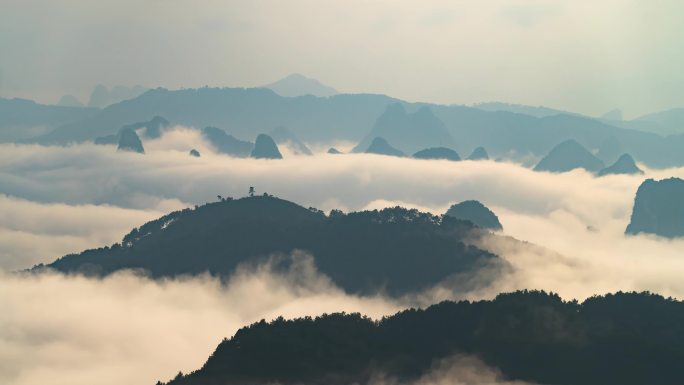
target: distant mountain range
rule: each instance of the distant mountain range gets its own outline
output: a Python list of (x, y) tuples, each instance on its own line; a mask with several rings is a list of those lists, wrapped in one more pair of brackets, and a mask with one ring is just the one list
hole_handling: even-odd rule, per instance
[(499, 111), (503, 111), (527, 115), (539, 118), (557, 115), (574, 115), (581, 116), (580, 114), (572, 113), (572, 112), (555, 109), (542, 106), (532, 106), (517, 104), (513, 104), (498, 102), (485, 102), (473, 104), (473, 107), (481, 110), (494, 112)]
[[(484, 384), (525, 382), (534, 384), (583, 385), (675, 385), (681, 383), (681, 363), (684, 359), (684, 302), (648, 293), (618, 293), (592, 297), (582, 302), (562, 300), (558, 295), (535, 291), (522, 291), (498, 295), (494, 300), (470, 302), (445, 302), (423, 309), (412, 309), (375, 321), (357, 314), (341, 313), (287, 320), (279, 318), (270, 322), (262, 321), (241, 329), (230, 338), (222, 341), (201, 368), (186, 375), (180, 374), (167, 385), (234, 385), (278, 384), (324, 385), (373, 384), (382, 379), (393, 384)], [(459, 367), (458, 358), (476, 357), (497, 372), (499, 378), (479, 381), (483, 371), (472, 360)]]
[[(102, 276), (124, 269), (142, 270), (154, 278), (201, 274), (207, 272), (218, 277), (230, 277), (240, 264), (256, 264), (274, 258), (285, 256), (298, 250), (312, 254), (317, 269), (346, 291), (352, 293), (372, 293), (382, 291), (390, 295), (402, 295), (427, 289), (447, 279), (451, 285), (457, 285), (460, 279), (466, 280), (484, 266), (493, 267), (506, 264), (496, 256), (471, 245), (466, 245), (465, 240), (481, 231), (471, 223), (447, 216), (439, 217), (417, 211), (398, 208), (348, 213), (334, 210), (328, 215), (315, 209), (307, 209), (290, 202), (265, 195), (237, 199), (223, 198), (218, 202), (172, 213), (134, 229), (115, 245), (65, 256), (46, 266), (37, 266), (36, 271), (49, 268), (64, 272)], [(287, 267), (291, 260), (281, 258), (280, 266)]]
[[(676, 127), (677, 111), (673, 110), (665, 117), (649, 117), (654, 120), (608, 121), (564, 113), (549, 115), (552, 111), (538, 112), (534, 116), (486, 106), (474, 107), (404, 102), (384, 95), (342, 94), (326, 97), (307, 96), (283, 97), (266, 88), (203, 88), (171, 91), (161, 88), (148, 91), (138, 97), (111, 105), (98, 112), (76, 108), (73, 112), (84, 115), (58, 119), (35, 119), (35, 110), (13, 111), (15, 119), (37, 122), (57, 128), (44, 135), (37, 135), (33, 141), (44, 144), (89, 141), (95, 138), (114, 134), (123, 126), (132, 122), (145, 121), (156, 115), (167, 117), (171, 123), (197, 127), (227, 127), (236, 138), (253, 141), (258, 133), (268, 132), (279, 126), (286, 127), (305, 143), (331, 143), (338, 140), (358, 142), (357, 151), (365, 151), (374, 137), (382, 137), (402, 152), (409, 154), (431, 147), (448, 147), (463, 155), (482, 145), (492, 158), (543, 156), (562, 140), (573, 139), (591, 152), (595, 151), (611, 138), (615, 138), (621, 147), (618, 154), (627, 153), (650, 167), (666, 167), (684, 165), (684, 133), (665, 137), (649, 131), (647, 126), (667, 124)], [(6, 116), (0, 115), (0, 138), (8, 125)], [(614, 162), (617, 158), (604, 161)]]

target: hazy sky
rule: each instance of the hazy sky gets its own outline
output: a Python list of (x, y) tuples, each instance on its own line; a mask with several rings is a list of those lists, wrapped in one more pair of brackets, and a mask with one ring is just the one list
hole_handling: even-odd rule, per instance
[(360, 0), (333, 1), (317, 0), (202, 0), (0, 0), (0, 95), (32, 98), (45, 102), (55, 102), (64, 93), (72, 93), (84, 101), (94, 85), (142, 85), (150, 87), (249, 86), (265, 84), (294, 72), (306, 74), (345, 92), (379, 92), (406, 99), (451, 103), (469, 103), (492, 100), (551, 106), (595, 115), (618, 106), (630, 117), (645, 112), (684, 105), (684, 28), (681, 22), (684, 2), (677, 0), (613, 0), (589, 1), (529, 0), (448, 1)]

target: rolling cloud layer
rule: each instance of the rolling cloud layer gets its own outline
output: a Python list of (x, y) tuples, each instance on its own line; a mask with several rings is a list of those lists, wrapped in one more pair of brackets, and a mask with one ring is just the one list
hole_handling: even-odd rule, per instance
[[(427, 161), (360, 154), (293, 156), (278, 161), (229, 158), (217, 154), (192, 131), (180, 129), (145, 144), (147, 154), (116, 153), (115, 148), (90, 145), (55, 147), (0, 145), (0, 209), (0, 267), (7, 272), (54, 260), (58, 255), (116, 242), (130, 229), (171, 210), (216, 199), (216, 195), (243, 197), (250, 185), (308, 207), (353, 210), (401, 205), (443, 214), (451, 203), (478, 198), (498, 215), (504, 227), (504, 234), (530, 243), (498, 237), (481, 237), (471, 241), (502, 256), (512, 267), (491, 286), (456, 293), (443, 285), (411, 298), (392, 301), (381, 296), (358, 297), (345, 294), (317, 272), (306, 255), (287, 275), (275, 275), (268, 266), (241, 270), (225, 285), (206, 277), (155, 281), (125, 273), (102, 279), (47, 274), (36, 276), (2, 273), (0, 281), (0, 355), (0, 382), (12, 385), (112, 383), (150, 384), (199, 367), (219, 341), (245, 324), (282, 315), (292, 317), (338, 311), (359, 311), (376, 318), (409, 306), (424, 306), (440, 299), (490, 298), (502, 291), (539, 288), (559, 292), (564, 298), (578, 298), (619, 290), (648, 290), (684, 299), (682, 240), (667, 240), (650, 236), (624, 237), (636, 189), (644, 178), (683, 177), (684, 169), (648, 170), (646, 176), (611, 176), (598, 178), (579, 170), (563, 174), (538, 173), (512, 163)], [(457, 369), (463, 384), (500, 383), (495, 370), (464, 359), (457, 359), (421, 380), (421, 384), (442, 384), (443, 374)], [(188, 155), (189, 148), (198, 148), (203, 156), (194, 159)], [(475, 380), (467, 380), (470, 372), (479, 373)]]

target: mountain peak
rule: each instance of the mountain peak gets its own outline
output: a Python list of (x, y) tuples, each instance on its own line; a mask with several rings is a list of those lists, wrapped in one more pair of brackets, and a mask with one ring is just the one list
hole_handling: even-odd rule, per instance
[(475, 148), (468, 158), (466, 159), (469, 160), (474, 160), (472, 161), (481, 160), (488, 160), (489, 158), (487, 151), (482, 146)]
[(463, 220), (467, 220), (479, 227), (494, 230), (502, 230), (503, 228), (497, 216), (488, 208), (480, 202), (476, 200), (467, 200), (451, 206), (445, 214), (448, 216)]
[(403, 152), (395, 148), (388, 143), (384, 138), (380, 137), (375, 137), (365, 152), (367, 153), (392, 156), (403, 157), (406, 155)]
[(571, 139), (560, 143), (551, 150), (537, 165), (534, 169), (536, 171), (567, 172), (577, 168), (582, 168), (591, 172), (597, 172), (605, 167), (603, 162), (596, 157), (578, 142)]
[(625, 153), (619, 157), (619, 158), (614, 164), (599, 171), (598, 175), (602, 176), (610, 174), (643, 174), (643, 170), (639, 169), (631, 155)]
[(631, 219), (625, 233), (630, 234), (648, 233), (670, 238), (679, 237), (684, 237), (684, 180), (675, 177), (657, 181), (653, 179), (647, 179), (638, 188), (635, 199)]
[(268, 135), (264, 134), (259, 134), (256, 139), (255, 143), (254, 148), (251, 153), (251, 157), (259, 159), (282, 159), (282, 155), (279, 150), (273, 138)]
[(140, 139), (133, 128), (123, 128), (119, 134), (118, 151), (128, 151), (140, 153), (144, 153), (143, 145)]
[(297, 73), (293, 73), (278, 81), (262, 86), (266, 88), (270, 89), (280, 96), (291, 97), (310, 95), (321, 97), (328, 97), (338, 94), (337, 90), (329, 86), (323, 84), (317, 80), (305, 76)]

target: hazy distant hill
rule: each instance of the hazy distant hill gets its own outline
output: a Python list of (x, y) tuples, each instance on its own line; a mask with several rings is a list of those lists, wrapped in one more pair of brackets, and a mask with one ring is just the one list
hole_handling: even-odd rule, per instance
[(447, 128), (432, 112), (429, 107), (420, 107), (415, 113), (409, 113), (402, 104), (397, 103), (388, 106), (384, 113), (379, 116), (369, 134), (354, 148), (354, 152), (364, 151), (375, 137), (382, 137), (398, 149), (406, 153), (414, 153), (425, 148), (436, 147), (452, 147), (455, 143)]
[(541, 160), (534, 169), (538, 171), (565, 172), (580, 168), (593, 172), (597, 172), (605, 167), (602, 161), (597, 158), (581, 145), (573, 140), (567, 140), (554, 147), (550, 153)]
[(273, 129), (269, 134), (278, 145), (283, 145), (288, 147), (296, 153), (304, 155), (312, 155), (311, 150), (307, 147), (305, 143), (303, 142), (287, 128), (282, 126), (280, 126)]
[(454, 161), (458, 161), (461, 159), (457, 152), (449, 148), (441, 147), (431, 147), (417, 152), (413, 154), (413, 157), (419, 159), (441, 159)]
[(170, 122), (160, 116), (156, 116), (148, 121), (129, 124), (122, 127), (117, 134), (108, 135), (96, 138), (95, 138), (94, 143), (99, 145), (114, 144), (119, 143), (122, 131), (127, 130), (132, 130), (147, 139), (155, 139), (160, 137), (164, 131), (170, 127)]
[(266, 196), (258, 196), (232, 200), (226, 200), (172, 213), (131, 231), (120, 244), (62, 257), (48, 266), (60, 271), (104, 275), (123, 269), (143, 269), (153, 277), (166, 277), (207, 272), (224, 277), (231, 275), (239, 264), (265, 261), (268, 257), (287, 254), (299, 249), (311, 253), (318, 269), (347, 291), (369, 293), (382, 289), (393, 296), (425, 289), (457, 274), (465, 276), (489, 263), (503, 263), (494, 255), (463, 242), (475, 229), (469, 222), (398, 208), (344, 214), (336, 210), (327, 216), (318, 210), (305, 208), (284, 200)]
[(476, 147), (468, 157), (467, 160), (472, 160), (476, 161), (479, 160), (488, 160), (489, 158), (488, 152), (487, 152), (485, 148), (481, 147)]
[(654, 123), (658, 125), (660, 129), (654, 132), (665, 135), (680, 134), (684, 134), (684, 108), (675, 108), (667, 110), (653, 113), (642, 116), (634, 120), (635, 121), (641, 123), (645, 122)]
[(67, 107), (82, 107), (84, 106), (75, 96), (67, 94), (62, 96), (56, 105), (58, 106)]
[(317, 80), (306, 77), (300, 74), (292, 74), (284, 78), (275, 82), (263, 86), (263, 88), (267, 88), (272, 90), (280, 96), (291, 97), (310, 95), (321, 97), (326, 97), (338, 94), (337, 90), (321, 83)]
[(9, 142), (23, 140), (47, 133), (56, 127), (64, 124), (82, 120), (97, 114), (99, 110), (94, 108), (70, 107), (39, 104), (29, 100), (13, 98), (15, 99), (0, 98), (0, 142)]
[(249, 157), (254, 147), (254, 143), (240, 140), (222, 130), (222, 129), (215, 127), (205, 127), (202, 131), (203, 138), (208, 141), (217, 152), (237, 157)]
[(147, 91), (147, 89), (141, 86), (125, 87), (127, 86), (115, 86), (110, 89), (102, 85), (97, 85), (91, 94), (88, 104), (89, 107), (94, 107), (103, 108), (122, 101), (135, 98)]
[(670, 238), (684, 236), (684, 180), (677, 178), (671, 178), (658, 181), (647, 179), (639, 186), (635, 199), (631, 219), (625, 233), (630, 234), (648, 233)]
[[(379, 378), (395, 380), (390, 384), (492, 384), (518, 380), (536, 384), (581, 385), (680, 385), (682, 380), (681, 364), (684, 360), (684, 303), (649, 293), (619, 293), (592, 297), (581, 303), (562, 300), (558, 295), (535, 291), (521, 291), (498, 295), (494, 300), (471, 302), (443, 302), (423, 310), (410, 309), (376, 321), (354, 314), (341, 313), (290, 320), (279, 318), (268, 323), (264, 320), (239, 330), (229, 339), (224, 339), (199, 370), (170, 381), (169, 385), (227, 385), (280, 384), (323, 385), (374, 384)], [(483, 373), (470, 361), (450, 372), (449, 362), (443, 362), (444, 372), (420, 381), (415, 380), (439, 368), (440, 360), (473, 355), (502, 374), (500, 379), (481, 379)]]
[(405, 155), (402, 151), (394, 147), (387, 142), (384, 138), (380, 137), (375, 137), (371, 142), (367, 149), (363, 152), (373, 154), (384, 155), (400, 157), (404, 157)]
[(629, 154), (622, 154), (616, 162), (609, 166), (599, 171), (598, 175), (601, 176), (613, 174), (643, 174), (643, 170), (639, 169), (634, 160)]
[(484, 102), (482, 103), (473, 104), (473, 107), (479, 109), (486, 111), (505, 111), (515, 113), (528, 115), (539, 118), (562, 114), (570, 114), (579, 115), (571, 112), (549, 108), (542, 106), (532, 106), (516, 104), (512, 104), (499, 102)]

